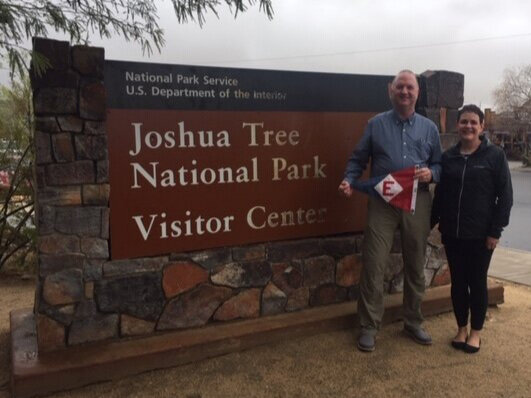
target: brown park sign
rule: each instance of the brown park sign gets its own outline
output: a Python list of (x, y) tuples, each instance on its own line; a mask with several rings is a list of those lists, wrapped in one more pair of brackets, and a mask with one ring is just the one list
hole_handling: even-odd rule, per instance
[(109, 61), (106, 65), (106, 83), (108, 95), (107, 127), (109, 142), (111, 257), (117, 259), (259, 242), (362, 231), (365, 221), (365, 197), (357, 193), (351, 201), (339, 196), (337, 188), (342, 178), (346, 160), (362, 133), (367, 120), (377, 112), (387, 109), (386, 86), (391, 77), (254, 70), (132, 63)]

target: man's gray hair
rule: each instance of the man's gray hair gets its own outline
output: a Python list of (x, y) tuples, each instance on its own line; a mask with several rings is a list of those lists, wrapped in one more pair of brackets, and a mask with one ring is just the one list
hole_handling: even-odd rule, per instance
[(417, 75), (411, 70), (407, 69), (403, 69), (397, 73), (393, 79), (391, 84), (393, 85), (395, 84), (398, 77), (400, 75), (404, 73), (406, 73), (410, 74), (414, 76), (418, 86), (420, 86), (419, 83), (419, 81)]

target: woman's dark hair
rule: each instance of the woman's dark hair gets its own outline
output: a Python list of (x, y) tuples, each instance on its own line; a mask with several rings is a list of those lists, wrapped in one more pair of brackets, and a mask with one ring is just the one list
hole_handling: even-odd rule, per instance
[(458, 112), (457, 119), (458, 122), (463, 113), (473, 113), (478, 115), (481, 124), (482, 123), (483, 123), (484, 118), (484, 114), (478, 106), (472, 104), (463, 106)]

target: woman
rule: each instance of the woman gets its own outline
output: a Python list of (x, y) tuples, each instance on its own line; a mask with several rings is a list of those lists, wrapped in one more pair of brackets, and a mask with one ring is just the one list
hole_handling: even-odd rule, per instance
[[(458, 328), (457, 333), (451, 345), (468, 353), (478, 352), (481, 344), (480, 333), (484, 323), (488, 304), (487, 289), (487, 272), (493, 251), (498, 243), (503, 227), (508, 225), (512, 199), (512, 186), (508, 164), (503, 151), (482, 135), (484, 114), (476, 105), (467, 105), (458, 111), (458, 129), (459, 143), (445, 152), (442, 158), (442, 173), (440, 182), (436, 187), (432, 213), (432, 226), (438, 222), (451, 274), (451, 297)], [(468, 332), (469, 312), (471, 326)]]

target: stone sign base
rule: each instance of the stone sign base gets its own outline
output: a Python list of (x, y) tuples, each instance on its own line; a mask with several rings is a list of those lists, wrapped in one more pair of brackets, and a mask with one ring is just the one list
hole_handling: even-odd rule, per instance
[[(340, 329), (354, 328), (357, 311), (356, 301), (308, 309), (299, 312), (208, 326), (201, 328), (165, 333), (143, 338), (95, 343), (38, 355), (34, 314), (31, 309), (13, 311), (10, 315), (11, 326), (12, 394), (15, 398), (30, 397), (78, 387), (97, 382), (110, 380), (151, 370), (170, 367), (242, 350), (288, 338), (297, 338)], [(451, 310), (450, 285), (428, 289), (423, 302), (423, 314), (434, 315)], [(401, 319), (402, 294), (394, 294), (385, 297), (385, 323)], [(489, 305), (503, 304), (505, 291), (501, 284), (489, 284)]]

